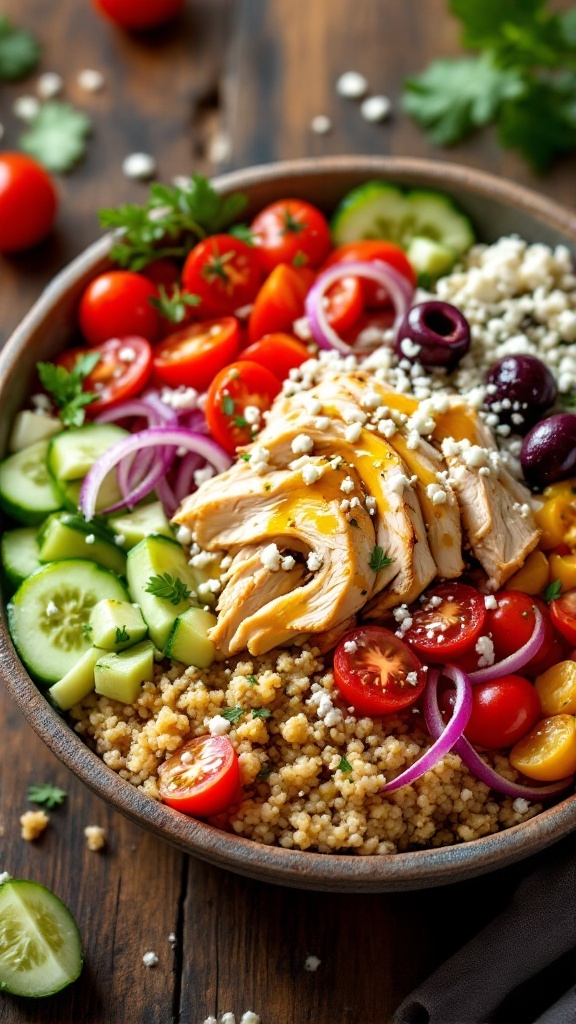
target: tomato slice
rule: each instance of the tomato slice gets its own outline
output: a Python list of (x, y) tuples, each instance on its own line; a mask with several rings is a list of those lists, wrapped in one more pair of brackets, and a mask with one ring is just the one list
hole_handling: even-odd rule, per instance
[(418, 659), (408, 646), (391, 631), (379, 626), (363, 626), (355, 629), (346, 634), (336, 647), (333, 666), (335, 682), (344, 700), (364, 715), (382, 715), (403, 709), (416, 701), (426, 685), (426, 673)]
[(289, 334), (278, 332), (263, 336), (259, 341), (250, 345), (242, 351), (242, 358), (263, 365), (276, 375), (281, 381), (288, 377), (290, 369), (297, 368), (311, 357), (306, 347)]
[(171, 387), (182, 385), (194, 387), (197, 391), (205, 391), (217, 373), (236, 357), (240, 348), (240, 330), (238, 320), (230, 316), (192, 324), (171, 334), (154, 347), (153, 366), (154, 376), (157, 381)]
[[(539, 694), (532, 683), (519, 675), (508, 675), (492, 681), (474, 685), (472, 692), (472, 712), (464, 733), (472, 744), (487, 749), (504, 749), (512, 746), (528, 733), (541, 717), (541, 703)], [(443, 713), (450, 712), (445, 718), (450, 719), (455, 699), (455, 691), (451, 690), (440, 694), (440, 705)]]
[(273, 400), (281, 389), (280, 381), (270, 370), (254, 362), (243, 360), (231, 364), (221, 371), (213, 380), (208, 391), (205, 410), (207, 422), (213, 436), (229, 453), (234, 454), (237, 447), (249, 444), (260, 425), (260, 422), (249, 422), (253, 417), (246, 418), (245, 413), (248, 408), (256, 408), (263, 412), (270, 408)]
[(495, 657), (499, 661), (514, 653), (528, 641), (533, 632), (535, 624), (534, 606), (537, 606), (544, 618), (546, 630), (544, 639), (539, 652), (523, 670), (530, 674), (534, 671), (544, 671), (543, 665), (548, 664), (548, 657), (556, 648), (554, 632), (547, 606), (539, 599), (528, 595), (520, 591), (503, 590), (496, 594), (497, 608), (488, 610), (486, 626), (493, 640)]
[(361, 281), (357, 278), (351, 277), (340, 279), (329, 288), (325, 295), (326, 305), (325, 312), (328, 323), (339, 334), (346, 332), (353, 328), (363, 313), (364, 307), (364, 294)]
[(552, 601), (549, 606), (552, 623), (561, 635), (571, 644), (576, 645), (576, 590), (571, 590)]
[(509, 755), (511, 765), (529, 778), (545, 782), (551, 782), (565, 778), (576, 772), (576, 720), (573, 715), (559, 714), (542, 720), (521, 740), (514, 746)]
[(430, 663), (446, 663), (472, 650), (483, 629), (486, 619), (486, 610), (483, 596), (470, 586), (458, 583), (445, 583), (427, 592), (425, 601), (411, 608), (412, 624), (404, 634), (405, 641)]
[(315, 272), (306, 267), (296, 268), (288, 264), (281, 264), (274, 268), (256, 295), (248, 326), (250, 341), (255, 343), (263, 336), (271, 333), (290, 332), (295, 321), (304, 315), (305, 297), (315, 278)]
[(222, 812), (234, 802), (240, 783), (240, 772), (238, 756), (229, 738), (225, 736), (207, 736), (196, 737), (185, 743), (177, 753), (159, 766), (159, 791), (162, 801), (170, 806), (187, 814), (202, 818)]
[[(401, 248), (389, 242), (374, 240), (360, 240), (339, 247), (333, 251), (325, 262), (324, 267), (332, 266), (333, 264), (345, 261), (373, 261), (378, 260), (389, 265), (399, 272), (413, 287), (416, 283), (416, 276), (414, 270), (405, 253)], [(374, 282), (362, 281), (361, 286), (366, 305), (372, 309), (378, 309), (390, 305), (390, 299), (386, 289)]]
[(258, 291), (262, 277), (262, 271), (255, 249), (233, 235), (217, 234), (206, 238), (195, 246), (187, 256), (182, 272), (182, 284), (185, 291), (200, 296), (201, 303), (198, 309), (202, 314), (215, 315), (230, 314), (253, 301)]
[(256, 217), (251, 225), (256, 249), (262, 266), (266, 272), (272, 271), (277, 265), (284, 263), (288, 264), (298, 260), (311, 267), (317, 267), (326, 258), (331, 246), (329, 223), (319, 209), (307, 202), (297, 199), (283, 199), (275, 202), (264, 208)]
[(79, 357), (88, 353), (99, 353), (100, 359), (92, 371), (83, 381), (83, 391), (98, 393), (98, 399), (86, 407), (87, 416), (94, 416), (138, 394), (144, 388), (150, 376), (152, 367), (152, 349), (146, 338), (129, 336), (122, 338), (113, 338), (91, 348), (79, 347), (67, 350), (58, 357), (56, 364), (70, 371), (76, 363)]

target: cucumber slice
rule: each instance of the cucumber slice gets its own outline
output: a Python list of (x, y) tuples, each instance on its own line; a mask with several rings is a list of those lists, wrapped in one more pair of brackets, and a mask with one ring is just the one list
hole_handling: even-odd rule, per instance
[(405, 245), (414, 237), (426, 237), (453, 250), (455, 256), (459, 256), (470, 248), (476, 240), (475, 232), (469, 219), (447, 195), (430, 190), (413, 190), (408, 195), (409, 214), (404, 237)]
[(13, 518), (26, 525), (38, 525), (51, 513), (62, 507), (62, 502), (58, 492), (54, 486), (47, 469), (46, 461), (49, 442), (44, 440), (30, 446), (8, 457), (0, 463), (0, 506)]
[(336, 209), (331, 222), (331, 227), (334, 244), (338, 246), (363, 239), (385, 239), (401, 244), (404, 232), (403, 226), (408, 215), (406, 194), (398, 188), (379, 181), (371, 181), (357, 187), (347, 194)]
[(417, 236), (410, 241), (407, 248), (407, 256), (418, 275), (419, 286), (425, 287), (432, 281), (451, 270), (455, 261), (454, 250), (428, 238)]
[(64, 512), (50, 516), (39, 533), (39, 553), (40, 561), (45, 563), (63, 559), (80, 558), (93, 561), (121, 575), (126, 575), (126, 556), (122, 548), (115, 544), (113, 533), (92, 520), (89, 524), (80, 515)]
[(95, 666), (95, 689), (97, 693), (127, 704), (134, 704), (138, 697), (142, 683), (146, 681), (152, 682), (154, 673), (154, 646), (151, 641), (146, 640), (128, 649), (117, 653), (109, 653), (99, 658)]
[(187, 666), (195, 666), (201, 668), (208, 668), (214, 660), (216, 648), (208, 636), (209, 629), (215, 626), (217, 621), (216, 616), (199, 608), (191, 608), (176, 619), (168, 640), (165, 651), (166, 656)]
[(11, 878), (0, 885), (0, 991), (26, 997), (43, 997), (56, 993), (77, 979), (81, 973), (83, 961), (80, 933), (72, 914), (55, 894), (38, 883)]
[(73, 428), (55, 436), (49, 443), (47, 462), (49, 470), (56, 480), (63, 482), (79, 480), (85, 476), (93, 465), (113, 444), (127, 436), (128, 432), (112, 424), (88, 424), (81, 427)]
[(49, 439), (55, 434), (63, 430), (63, 425), (60, 419), (44, 413), (35, 413), (29, 410), (22, 410), (15, 417), (9, 441), (8, 448), (10, 452), (15, 453), (41, 440)]
[(8, 531), (2, 535), (1, 546), (1, 557), (4, 574), (8, 586), (11, 591), (15, 590), (27, 576), (40, 567), (39, 552), (39, 546), (37, 538), (37, 529), (33, 527), (23, 527)]
[(148, 536), (153, 534), (166, 536), (174, 540), (174, 532), (168, 521), (161, 502), (157, 501), (136, 509), (132, 512), (121, 515), (112, 516), (108, 521), (110, 526), (114, 533), (124, 538), (123, 545), (127, 551)]
[(48, 696), (60, 710), (66, 711), (85, 698), (94, 688), (94, 669), (96, 662), (102, 655), (102, 651), (95, 647), (90, 647), (68, 673), (60, 680), (48, 689)]
[(139, 609), (129, 602), (121, 602), (109, 600), (102, 600), (94, 608), (90, 616), (91, 640), (96, 647), (114, 651), (119, 651), (136, 644), (145, 638), (148, 631), (146, 624)]
[(127, 577), (131, 599), (140, 606), (144, 619), (148, 626), (151, 639), (159, 650), (164, 650), (176, 618), (180, 614), (190, 608), (190, 600), (186, 599), (178, 602), (175, 606), (169, 599), (157, 597), (146, 590), (151, 577), (167, 573), (179, 579), (193, 591), (195, 586), (195, 577), (182, 548), (177, 542), (161, 536), (151, 536), (142, 541), (128, 552), (127, 563)]
[[(96, 511), (99, 512), (104, 510), (122, 499), (122, 495), (117, 482), (115, 471), (111, 471), (104, 480), (99, 490), (96, 505)], [(80, 493), (83, 481), (61, 482), (54, 480), (55, 487), (60, 496), (62, 506), (71, 511), (78, 512)]]
[(8, 622), (13, 641), (24, 664), (37, 681), (50, 684), (60, 681), (74, 666), (92, 643), (82, 627), (89, 624), (90, 613), (97, 602), (105, 598), (122, 601), (129, 599), (125, 587), (115, 574), (91, 561), (75, 559), (53, 562), (37, 570), (22, 583), (8, 607)]

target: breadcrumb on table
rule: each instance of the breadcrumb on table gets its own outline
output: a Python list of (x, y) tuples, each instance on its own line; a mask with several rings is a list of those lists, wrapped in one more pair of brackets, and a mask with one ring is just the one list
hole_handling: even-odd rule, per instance
[(44, 810), (31, 810), (24, 813), (20, 816), (21, 834), (22, 839), (29, 841), (33, 841), (39, 838), (45, 830), (49, 823), (49, 816)]

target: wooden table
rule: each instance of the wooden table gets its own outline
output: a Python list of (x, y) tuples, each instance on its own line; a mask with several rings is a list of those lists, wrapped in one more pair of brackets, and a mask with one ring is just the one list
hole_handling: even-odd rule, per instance
[[(403, 895), (360, 896), (301, 893), (244, 880), (193, 860), (128, 823), (89, 792), (44, 748), (4, 692), (0, 689), (1, 736), (0, 869), (37, 880), (53, 888), (73, 911), (82, 934), (87, 959), (81, 980), (68, 991), (36, 1005), (0, 996), (0, 1022), (73, 1024), (200, 1024), (210, 1014), (256, 1010), (265, 1024), (383, 1024), (406, 993), (493, 914), (503, 885), (508, 887), (521, 868), (447, 889)], [(135, 150), (154, 153), (162, 180), (193, 170), (209, 172), (290, 157), (352, 152), (443, 157), (400, 111), (398, 99), (404, 75), (420, 70), (432, 56), (458, 53), (457, 27), (446, 14), (445, 0), (193, 0), (181, 22), (148, 38), (129, 37), (98, 18), (87, 0), (4, 0), (2, 12), (33, 30), (44, 44), (43, 70), (57, 70), (65, 79), (65, 96), (91, 114), (94, 130), (85, 161), (59, 184), (63, 204), (54, 237), (30, 255), (0, 262), (0, 338), (5, 339), (54, 272), (98, 236), (97, 209), (143, 198), (145, 187), (122, 176), (121, 159)], [(453, 150), (453, 159), (504, 174), (572, 203), (576, 161), (565, 161), (544, 181), (536, 181), (513, 156), (502, 154), (489, 132)], [(28, 784), (51, 781), (69, 792), (65, 806), (53, 812), (45, 837), (33, 844), (21, 841), (18, 818), (25, 809)], [(391, 96), (395, 112), (388, 123), (376, 125), (362, 121), (357, 104), (335, 95), (335, 78), (349, 68), (366, 73), (373, 91)], [(11, 110), (14, 97), (34, 89), (34, 80), (17, 86), (0, 85), (0, 122), (5, 126), (4, 147), (15, 148), (19, 128)], [(90, 824), (104, 825), (109, 840), (105, 854), (90, 853), (84, 845), (83, 828)], [(84, 68), (101, 69), (107, 80), (102, 93), (81, 93), (75, 77)], [(310, 122), (319, 113), (333, 119), (331, 134), (313, 135)], [(159, 966), (147, 970), (141, 958), (150, 949), (158, 954)], [(314, 974), (303, 970), (308, 954), (322, 961)]]

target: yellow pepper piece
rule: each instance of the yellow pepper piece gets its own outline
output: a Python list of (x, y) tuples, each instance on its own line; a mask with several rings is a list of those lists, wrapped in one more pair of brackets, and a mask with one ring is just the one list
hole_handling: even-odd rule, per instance
[(506, 583), (506, 589), (511, 589), (535, 596), (540, 594), (549, 581), (549, 566), (547, 557), (542, 551), (536, 550), (529, 555), (524, 564)]
[(542, 532), (540, 540), (540, 548), (545, 551), (553, 549), (565, 541), (565, 536), (571, 525), (572, 516), (568, 516), (569, 509), (574, 504), (572, 515), (576, 509), (576, 496), (570, 493), (558, 495), (544, 502), (540, 509), (533, 514), (537, 525)]
[(569, 714), (576, 715), (576, 661), (566, 660), (553, 666), (536, 679), (535, 686), (540, 697), (543, 713), (548, 716), (563, 714)]
[(553, 582), (557, 580), (561, 582), (561, 593), (571, 590), (576, 588), (576, 555), (560, 555), (553, 553), (549, 556), (550, 576), (550, 581)]
[(558, 482), (550, 485), (545, 488), (542, 495), (545, 501), (546, 501), (559, 496), (565, 496), (572, 498), (576, 493), (576, 478), (570, 478), (570, 479)]
[(519, 771), (528, 777), (536, 780), (550, 782), (562, 779), (576, 773), (576, 718), (569, 714), (559, 714), (542, 720), (511, 749), (509, 757), (510, 763)]

